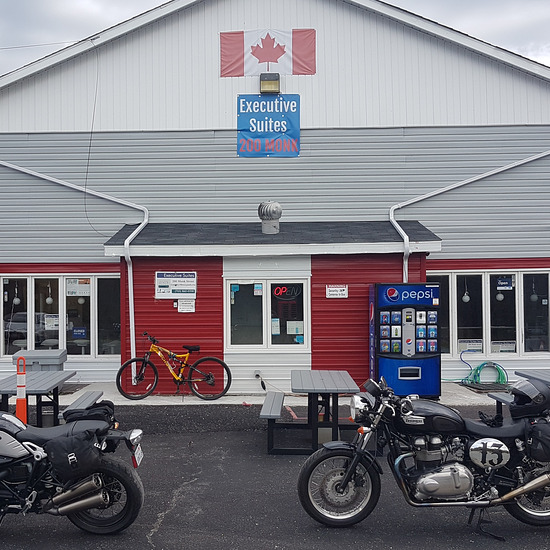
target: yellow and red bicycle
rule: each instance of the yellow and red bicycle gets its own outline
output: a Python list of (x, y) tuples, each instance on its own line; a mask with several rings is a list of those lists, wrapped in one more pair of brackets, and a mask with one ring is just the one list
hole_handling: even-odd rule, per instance
[[(133, 358), (123, 363), (116, 376), (116, 384), (119, 391), (124, 397), (134, 400), (142, 399), (152, 394), (158, 384), (159, 376), (157, 366), (150, 360), (153, 353), (159, 356), (171, 374), (177, 386), (177, 393), (179, 393), (181, 385), (187, 383), (192, 393), (201, 399), (210, 400), (215, 400), (226, 394), (230, 387), (232, 378), (230, 370), (226, 363), (217, 357), (203, 357), (189, 365), (189, 358), (193, 352), (200, 352), (200, 346), (182, 346), (186, 353), (178, 354), (160, 345), (157, 339), (144, 332), (143, 334), (151, 342), (150, 347), (143, 357)], [(187, 378), (184, 374), (187, 367), (188, 373)]]

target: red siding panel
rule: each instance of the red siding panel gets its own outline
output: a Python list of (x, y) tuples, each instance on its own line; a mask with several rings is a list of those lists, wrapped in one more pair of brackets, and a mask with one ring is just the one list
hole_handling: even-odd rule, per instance
[[(398, 254), (339, 256), (316, 256), (312, 258), (312, 368), (321, 370), (334, 369), (346, 369), (360, 385), (368, 378), (369, 345), (368, 284), (379, 282), (389, 283), (402, 281), (403, 256)], [(424, 256), (416, 255), (409, 260), (409, 282), (425, 281)], [(327, 284), (348, 284), (348, 299), (326, 298), (326, 288)]]
[[(200, 354), (194, 354), (195, 358), (211, 355), (223, 358), (223, 281), (222, 274), (223, 266), (221, 258), (134, 258), (133, 264), (135, 307), (136, 351), (139, 357), (150, 345), (141, 334), (145, 331), (157, 338), (162, 346), (177, 352), (182, 351), (182, 345), (201, 345)], [(197, 297), (194, 313), (180, 313), (174, 308), (172, 299), (155, 300), (155, 271), (197, 271)], [(130, 346), (126, 270), (124, 266), (122, 280), (122, 302), (124, 306), (121, 318), (125, 333), (124, 340), (127, 344), (122, 351), (124, 361), (130, 356)], [(174, 393), (176, 388), (170, 374), (158, 357), (154, 356), (154, 361), (159, 369), (160, 379), (157, 389), (160, 393)]]

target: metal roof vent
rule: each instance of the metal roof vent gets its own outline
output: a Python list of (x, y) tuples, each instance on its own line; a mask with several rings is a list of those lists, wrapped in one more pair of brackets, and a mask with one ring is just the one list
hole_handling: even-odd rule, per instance
[(261, 202), (258, 208), (258, 214), (262, 222), (262, 233), (267, 234), (275, 234), (279, 233), (279, 220), (282, 215), (282, 209), (280, 203), (273, 201)]

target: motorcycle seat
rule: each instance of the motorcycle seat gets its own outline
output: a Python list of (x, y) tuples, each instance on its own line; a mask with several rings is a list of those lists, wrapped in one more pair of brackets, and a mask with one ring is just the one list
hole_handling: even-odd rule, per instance
[(468, 433), (481, 437), (510, 438), (524, 437), (525, 431), (525, 423), (521, 420), (515, 420), (507, 418), (503, 420), (502, 426), (489, 426), (481, 420), (464, 419), (465, 426)]
[(49, 440), (59, 437), (69, 437), (85, 431), (91, 431), (100, 434), (106, 433), (111, 426), (106, 422), (94, 420), (82, 420), (56, 426), (42, 428), (31, 426), (27, 426), (27, 428), (18, 432), (15, 437), (20, 442), (30, 442), (40, 446), (44, 445)]

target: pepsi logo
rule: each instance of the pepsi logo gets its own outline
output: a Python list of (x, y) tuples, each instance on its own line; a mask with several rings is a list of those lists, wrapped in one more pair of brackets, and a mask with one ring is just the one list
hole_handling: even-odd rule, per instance
[(390, 301), (395, 302), (399, 300), (399, 292), (396, 288), (392, 287), (391, 287), (386, 290), (386, 298)]

